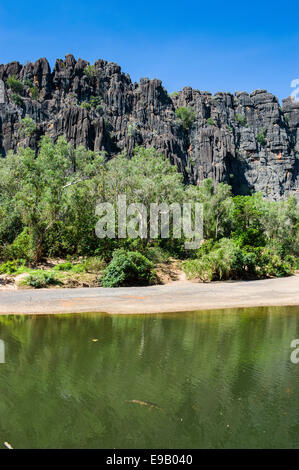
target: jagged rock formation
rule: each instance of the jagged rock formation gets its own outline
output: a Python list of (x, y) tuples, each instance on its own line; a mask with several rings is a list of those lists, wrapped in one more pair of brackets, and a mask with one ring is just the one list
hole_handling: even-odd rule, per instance
[[(67, 55), (65, 60), (58, 59), (52, 72), (46, 58), (24, 65), (15, 62), (0, 66), (0, 151), (3, 158), (9, 150), (28, 145), (36, 149), (40, 136), (46, 134), (56, 139), (62, 134), (74, 146), (82, 145), (96, 151), (105, 150), (109, 158), (125, 148), (130, 152), (137, 145), (151, 146), (165, 154), (184, 174), (186, 181), (197, 184), (204, 178), (212, 177), (215, 183), (224, 182), (231, 184), (235, 193), (245, 194), (258, 190), (275, 200), (291, 193), (299, 195), (299, 103), (286, 98), (281, 108), (276, 97), (265, 90), (257, 90), (251, 93), (217, 93), (213, 96), (208, 92), (203, 92), (187, 87), (170, 98), (159, 80), (140, 79), (140, 83), (132, 83), (129, 75), (122, 74), (119, 65), (99, 60), (92, 66), (80, 58), (77, 62), (72, 55)], [(182, 106), (192, 109), (195, 114), (194, 123), (186, 130), (174, 112)], [(26, 115), (36, 122), (36, 130), (26, 137), (20, 133), (20, 122)], [(15, 75), (24, 85), (18, 96), (8, 87), (7, 79)]]

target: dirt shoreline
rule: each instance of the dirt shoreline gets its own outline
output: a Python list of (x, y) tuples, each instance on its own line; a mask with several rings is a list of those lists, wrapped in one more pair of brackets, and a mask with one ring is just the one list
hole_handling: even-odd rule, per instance
[(78, 288), (26, 290), (0, 290), (0, 314), (58, 314), (95, 312), (113, 314), (130, 314), (165, 313), (232, 308), (279, 306), (299, 306), (299, 274), (290, 277), (251, 281), (215, 282), (206, 284), (182, 281), (176, 281), (169, 284), (145, 287), (101, 288)]

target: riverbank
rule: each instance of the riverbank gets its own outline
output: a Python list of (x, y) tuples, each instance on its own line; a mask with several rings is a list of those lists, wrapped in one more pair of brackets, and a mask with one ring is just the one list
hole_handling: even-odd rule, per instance
[(185, 281), (175, 281), (170, 284), (145, 287), (104, 288), (98, 287), (94, 288), (19, 290), (1, 290), (0, 295), (0, 314), (48, 314), (71, 313), (98, 312), (113, 314), (136, 314), (177, 312), (216, 309), (273, 306), (299, 306), (299, 274), (290, 277), (250, 281), (231, 281), (208, 283), (197, 283)]

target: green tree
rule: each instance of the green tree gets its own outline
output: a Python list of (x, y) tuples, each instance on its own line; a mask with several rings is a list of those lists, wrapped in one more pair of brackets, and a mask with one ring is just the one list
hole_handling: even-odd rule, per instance
[(30, 88), (30, 90), (31, 96), (33, 100), (38, 100), (39, 96), (39, 90), (37, 86), (34, 86)]
[(204, 238), (216, 240), (230, 233), (230, 219), (232, 204), (231, 188), (228, 184), (220, 183), (216, 187), (211, 179), (205, 179), (202, 183), (199, 189), (199, 196), (200, 200), (203, 204), (204, 220)]
[(191, 108), (187, 107), (180, 107), (175, 110), (176, 117), (177, 116), (178, 117), (182, 125), (186, 131), (190, 129), (194, 121), (196, 116), (194, 111)]
[(29, 137), (35, 133), (37, 127), (35, 122), (34, 122), (32, 118), (28, 117), (24, 117), (26, 118), (21, 119), (19, 126), (19, 136), (24, 137)]
[(235, 116), (235, 118), (236, 122), (240, 124), (242, 126), (246, 126), (247, 122), (247, 121), (246, 117), (238, 113)]
[(17, 93), (13, 93), (11, 96), (12, 101), (17, 105), (17, 106), (22, 107), (23, 103), (23, 102), (21, 98)]
[(216, 124), (214, 120), (210, 117), (207, 119), (207, 124), (210, 126), (216, 126)]
[(84, 68), (84, 72), (87, 77), (91, 80), (92, 79), (96, 76), (96, 69), (95, 65), (88, 65)]
[(101, 281), (101, 285), (104, 287), (114, 287), (136, 285), (147, 285), (153, 282), (155, 277), (153, 269), (153, 263), (140, 253), (121, 250), (116, 250), (110, 263), (104, 271)]
[(260, 132), (258, 133), (256, 137), (256, 141), (262, 146), (266, 145), (267, 142), (265, 137), (266, 137), (267, 130), (263, 128), (262, 128)]
[(14, 92), (19, 94), (23, 92), (24, 87), (23, 83), (20, 80), (19, 81), (15, 75), (11, 75), (13, 76), (9, 76), (7, 80), (7, 86)]
[[(47, 238), (54, 228), (63, 227), (64, 237), (67, 237), (68, 226), (74, 227), (77, 221), (86, 222), (86, 216), (91, 217), (96, 203), (98, 186), (104, 159), (102, 155), (93, 153), (81, 148), (74, 150), (66, 142), (64, 138), (59, 138), (55, 145), (48, 137), (43, 137), (38, 155), (31, 149), (20, 149), (17, 155), (10, 152), (5, 160), (0, 161), (0, 187), (1, 191), (0, 206), (2, 213), (7, 214), (9, 206), (15, 218), (20, 221), (20, 225), (28, 228), (33, 241), (35, 259), (39, 260), (43, 254)], [(75, 229), (77, 237), (80, 226)]]

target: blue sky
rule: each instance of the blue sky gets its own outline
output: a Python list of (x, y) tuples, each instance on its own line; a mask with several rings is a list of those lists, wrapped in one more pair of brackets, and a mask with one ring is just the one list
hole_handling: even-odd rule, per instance
[(0, 64), (16, 60), (22, 62), (35, 60), (41, 57), (47, 57), (52, 67), (56, 58), (63, 58), (66, 53), (73, 53), (76, 58), (84, 58), (92, 63), (99, 58), (118, 63), (124, 72), (129, 73), (133, 81), (139, 81), (140, 77), (160, 78), (169, 92), (180, 90), (185, 86), (212, 91), (251, 91), (257, 88), (265, 88), (282, 99), (291, 94), (290, 82), (299, 76), (299, 4), (264, 1), (239, 2), (231, 1), (162, 1), (152, 0), (148, 2), (140, 0), (120, 1), (65, 0), (46, 2), (39, 0), (16, 0), (12, 2), (0, 0), (1, 29), (0, 34)]

